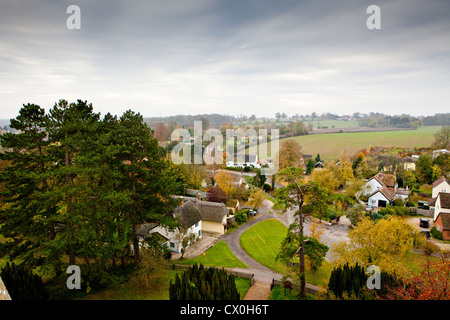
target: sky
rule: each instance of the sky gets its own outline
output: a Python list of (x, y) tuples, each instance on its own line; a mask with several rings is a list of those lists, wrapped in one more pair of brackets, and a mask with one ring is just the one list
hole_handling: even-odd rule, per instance
[[(218, 114), (272, 117), (278, 112), (289, 115), (319, 113), (348, 114), (378, 112), (388, 114), (431, 115), (450, 111), (450, 2), (446, 0), (309, 0), (85, 0), (0, 0), (0, 118), (14, 118), (24, 103), (35, 103), (48, 110), (61, 98), (73, 102), (80, 98), (93, 104), (95, 112), (120, 115), (128, 109), (139, 112), (147, 118), (183, 114)], [(380, 7), (380, 29), (368, 29), (367, 20), (374, 16), (366, 10), (372, 4)], [(69, 29), (66, 24), (75, 16), (66, 10), (71, 4), (80, 7), (80, 29)]]

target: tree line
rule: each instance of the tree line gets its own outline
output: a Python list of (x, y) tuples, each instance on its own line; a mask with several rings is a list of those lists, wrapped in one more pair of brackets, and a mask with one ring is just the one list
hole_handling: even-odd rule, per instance
[(10, 127), (17, 130), (18, 134), (6, 133), (0, 137), (0, 142), (6, 151), (0, 154), (2, 164), (6, 163), (0, 177), (2, 185), (0, 219), (0, 232), (6, 240), (0, 245), (0, 257), (22, 260), (24, 264), (33, 267), (41, 266), (54, 271), (56, 275), (62, 274), (64, 264), (74, 265), (80, 262), (89, 269), (104, 270), (120, 261), (125, 265), (127, 258), (132, 255), (136, 263), (140, 260), (139, 239), (137, 235), (137, 227), (144, 222), (155, 222), (173, 228), (177, 225), (170, 212), (178, 203), (172, 196), (176, 187), (172, 175), (168, 172), (169, 160), (164, 157), (151, 130), (145, 123), (141, 114), (128, 110), (119, 117), (108, 114), (102, 116), (94, 112), (92, 104), (79, 100), (71, 103), (60, 99), (48, 112), (36, 104), (24, 104), (16, 118), (11, 120)]

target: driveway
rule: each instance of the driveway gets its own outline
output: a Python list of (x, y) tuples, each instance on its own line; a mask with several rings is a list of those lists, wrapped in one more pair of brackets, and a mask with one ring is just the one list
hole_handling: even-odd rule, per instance
[[(270, 211), (272, 204), (269, 200), (265, 200), (262, 206), (258, 208), (258, 214), (256, 218), (249, 221), (233, 231), (233, 232), (223, 235), (218, 239), (227, 243), (230, 249), (236, 257), (248, 266), (250, 268), (255, 270), (252, 271), (260, 271), (272, 274), (273, 272), (272, 270), (264, 266), (255, 260), (246, 253), (242, 248), (239, 240), (242, 234), (251, 227), (260, 222), (264, 220), (269, 219), (277, 218), (277, 215), (271, 214)], [(246, 269), (239, 269), (239, 273), (240, 272)]]

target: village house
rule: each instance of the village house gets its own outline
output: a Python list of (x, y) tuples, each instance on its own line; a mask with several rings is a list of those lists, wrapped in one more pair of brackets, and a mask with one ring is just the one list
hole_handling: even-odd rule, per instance
[(418, 157), (414, 156), (409, 157), (408, 155), (407, 157), (405, 157), (400, 160), (403, 166), (403, 169), (409, 171), (415, 171), (416, 167), (416, 164), (418, 160)]
[(446, 176), (442, 176), (434, 182), (432, 186), (432, 195), (428, 202), (429, 205), (432, 210), (434, 210), (437, 197), (439, 193), (450, 193), (450, 184), (446, 178), (444, 177)]
[(211, 202), (207, 201), (200, 201), (197, 199), (190, 199), (185, 201), (191, 201), (195, 203), (198, 207), (202, 218), (201, 229), (203, 234), (217, 234), (221, 235), (225, 233), (227, 225), (227, 219), (229, 210), (224, 203)]
[(434, 224), (437, 230), (441, 232), (444, 240), (450, 240), (450, 193), (439, 193), (437, 197), (435, 202), (434, 215)]
[(446, 176), (443, 176), (441, 177), (433, 183), (432, 188), (433, 186), (432, 193), (432, 198), (436, 198), (439, 193), (450, 193), (450, 184), (446, 178), (444, 177)]
[(368, 205), (372, 207), (385, 207), (389, 204), (394, 200), (395, 193), (393, 192), (387, 187), (383, 185), (379, 189), (375, 190), (372, 194), (371, 193), (368, 199)]
[(362, 192), (363, 195), (368, 197), (368, 206), (373, 207), (385, 207), (390, 204), (396, 199), (400, 199), (405, 202), (409, 197), (410, 191), (406, 189), (397, 188), (396, 178), (395, 174), (387, 174), (381, 172), (369, 179), (363, 187)]
[(446, 154), (450, 154), (450, 151), (446, 149), (441, 149), (439, 150), (434, 150), (432, 153), (432, 157), (433, 159), (439, 156), (439, 155)]
[(153, 237), (162, 245), (177, 253), (181, 252), (183, 245), (183, 239), (188, 238), (188, 244), (186, 248), (193, 243), (207, 234), (216, 235), (220, 235), (225, 234), (227, 227), (227, 221), (229, 218), (229, 210), (224, 203), (219, 203), (203, 201), (196, 197), (181, 197), (181, 205), (175, 209), (173, 215), (179, 222), (179, 227), (171, 230), (167, 227), (154, 223), (146, 223), (139, 226), (137, 233), (140, 239), (141, 247), (147, 237)]
[(187, 248), (191, 244), (202, 237), (202, 216), (198, 207), (194, 202), (182, 200), (180, 206), (175, 209), (173, 213), (173, 217), (178, 220), (180, 226), (172, 230), (165, 226), (162, 226), (156, 223), (146, 223), (139, 226), (137, 233), (140, 240), (140, 245), (143, 246), (144, 240), (148, 237), (155, 237), (160, 244), (167, 247), (172, 251), (180, 253), (183, 247), (183, 239), (189, 239)]
[(261, 165), (258, 161), (258, 156), (255, 154), (249, 154), (245, 153), (244, 155), (243, 153), (243, 157), (238, 155), (239, 154), (234, 154), (230, 155), (226, 165), (229, 167), (237, 167), (241, 168), (250, 167), (259, 168), (262, 166)]
[(362, 195), (369, 196), (379, 189), (380, 189), (384, 186), (388, 189), (393, 193), (395, 194), (396, 184), (395, 180), (395, 176), (391, 174), (380, 173), (382, 172), (379, 173), (368, 180), (363, 187)]

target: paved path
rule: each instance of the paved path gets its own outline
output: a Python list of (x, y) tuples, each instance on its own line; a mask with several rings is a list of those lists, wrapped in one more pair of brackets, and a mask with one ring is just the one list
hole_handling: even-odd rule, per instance
[(245, 296), (242, 300), (267, 300), (270, 294), (271, 289), (270, 288), (270, 284), (264, 283), (265, 282), (254, 281), (253, 285), (250, 287)]

